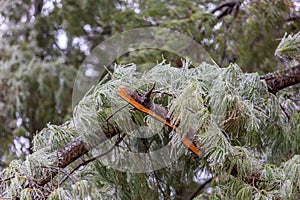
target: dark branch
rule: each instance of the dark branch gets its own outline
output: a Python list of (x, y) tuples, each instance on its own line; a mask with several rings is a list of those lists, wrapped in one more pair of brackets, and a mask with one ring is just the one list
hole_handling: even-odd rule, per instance
[(288, 22), (293, 21), (300, 22), (300, 16), (294, 16), (296, 15), (289, 17), (287, 20)]
[[(89, 151), (83, 141), (80, 137), (79, 137), (69, 143), (63, 148), (57, 152), (57, 162), (53, 165), (59, 168), (64, 168), (79, 158), (84, 155)], [(58, 171), (57, 170), (46, 173), (41, 179), (40, 178), (37, 182), (38, 186), (43, 186), (52, 180), (53, 177), (57, 175)], [(116, 129), (112, 129), (111, 131), (107, 130), (104, 130), (104, 134), (106, 138), (111, 138), (119, 133)]]
[(72, 174), (81, 167), (87, 165), (89, 163), (94, 161), (99, 158), (104, 156), (105, 155), (106, 155), (112, 151), (125, 137), (126, 136), (125, 134), (120, 138), (119, 138), (113, 146), (107, 151), (103, 153), (81, 163), (70, 172), (69, 175), (64, 178), (60, 183), (60, 185), (67, 180), (70, 176)]
[(199, 185), (197, 189), (194, 191), (193, 192), (190, 196), (191, 197), (186, 198), (189, 200), (192, 200), (198, 195), (201, 190), (205, 188), (206, 185), (210, 183), (213, 179), (213, 177), (212, 177), (208, 179), (203, 183), (204, 184)]
[(34, 3), (34, 15), (35, 17), (41, 14), (44, 3), (44, 1), (42, 0), (36, 0)]
[(282, 70), (267, 74), (268, 75), (261, 76), (261, 79), (265, 81), (268, 86), (268, 89), (270, 93), (276, 94), (278, 91), (293, 85), (300, 83), (300, 65), (299, 65), (286, 69)]
[(239, 1), (233, 1), (229, 2), (225, 2), (216, 7), (215, 9), (210, 12), (213, 14), (218, 11), (221, 11), (221, 14), (218, 15), (217, 18), (220, 19), (227, 15), (233, 14), (234, 16), (235, 17), (236, 17), (239, 11), (239, 6), (240, 8), (241, 2)]

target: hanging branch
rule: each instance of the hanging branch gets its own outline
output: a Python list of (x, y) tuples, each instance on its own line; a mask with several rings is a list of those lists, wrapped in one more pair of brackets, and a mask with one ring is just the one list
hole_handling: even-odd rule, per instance
[[(153, 84), (153, 85), (149, 91), (144, 95), (143, 96), (124, 87), (119, 87), (118, 91), (118, 95), (132, 105), (137, 109), (151, 116), (157, 120), (172, 128), (174, 130), (179, 134), (181, 133), (181, 132), (173, 122), (171, 117), (168, 117), (168, 111), (152, 102), (150, 98), (151, 93), (152, 93), (155, 86), (155, 84)], [(195, 144), (188, 138), (184, 136), (181, 139), (182, 143), (191, 151), (197, 156), (201, 156), (202, 154), (201, 150), (199, 150)], [(193, 130), (190, 130), (190, 134), (192, 135)]]

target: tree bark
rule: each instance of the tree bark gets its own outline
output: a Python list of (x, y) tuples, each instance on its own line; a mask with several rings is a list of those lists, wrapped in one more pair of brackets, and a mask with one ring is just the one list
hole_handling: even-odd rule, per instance
[[(61, 168), (61, 169), (66, 167), (73, 162), (87, 153), (88, 153), (89, 150), (86, 145), (83, 141), (81, 137), (77, 137), (76, 139), (70, 142), (65, 146), (56, 152), (56, 161), (53, 165), (57, 168)], [(48, 183), (52, 180), (52, 178), (56, 176), (58, 172), (58, 170), (51, 170), (53, 171), (46, 173), (42, 178), (38, 179), (36, 184), (40, 186), (43, 186)], [(103, 131), (105, 136), (107, 137), (102, 140), (109, 138), (108, 139), (113, 137), (120, 133), (117, 129), (107, 129)], [(99, 143), (101, 142), (100, 140)]]
[(300, 65), (299, 65), (292, 67), (282, 70), (267, 74), (268, 75), (261, 76), (261, 79), (265, 81), (268, 87), (268, 91), (271, 93), (275, 94), (279, 91), (290, 86), (300, 83)]

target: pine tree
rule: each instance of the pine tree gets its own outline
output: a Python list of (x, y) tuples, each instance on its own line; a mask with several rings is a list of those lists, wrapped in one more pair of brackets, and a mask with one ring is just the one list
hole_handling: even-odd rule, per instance
[[(299, 118), (299, 114), (295, 113), (293, 105), (282, 105), (280, 98), (269, 92), (266, 82), (256, 73), (243, 73), (237, 65), (232, 64), (226, 68), (221, 68), (217, 66), (204, 63), (195, 68), (188, 68), (188, 62), (184, 62), (185, 66), (179, 69), (164, 63), (159, 64), (139, 79), (135, 78), (135, 65), (118, 66), (107, 83), (96, 86), (92, 93), (84, 98), (77, 107), (74, 114), (74, 118), (60, 126), (50, 125), (35, 136), (33, 149), (34, 153), (26, 157), (24, 162), (16, 160), (11, 162), (9, 167), (2, 171), (2, 194), (7, 197), (34, 198), (81, 198), (89, 196), (93, 198), (115, 198), (128, 199), (183, 198), (192, 193), (197, 187), (198, 183), (194, 179), (195, 173), (203, 171), (214, 177), (211, 191), (207, 190), (200, 195), (212, 198), (292, 198), (299, 197), (299, 163)], [(150, 173), (127, 173), (105, 166), (101, 161), (101, 156), (110, 155), (110, 159), (122, 161), (119, 151), (132, 151), (142, 149), (146, 152), (150, 150), (155, 150), (166, 143), (166, 135), (173, 134), (167, 129), (163, 128), (158, 132), (161, 136), (148, 141), (136, 139), (129, 131), (134, 131), (136, 127), (132, 125), (131, 120), (143, 125), (143, 113), (137, 111), (131, 112), (127, 109), (107, 120), (115, 112), (111, 108), (124, 106), (126, 102), (117, 96), (117, 88), (123, 85), (139, 87), (141, 93), (145, 93), (155, 81), (158, 92), (171, 94), (177, 98), (158, 94), (156, 101), (161, 103), (165, 102), (174, 118), (182, 119), (179, 126), (182, 130), (187, 130), (186, 123), (197, 132), (195, 142), (204, 152), (203, 157), (193, 160), (191, 153), (186, 151), (182, 157), (167, 167)], [(101, 144), (95, 148), (104, 138), (94, 127), (102, 127), (103, 133), (113, 141), (118, 141), (113, 153), (109, 154), (106, 146)], [(155, 122), (147, 119), (148, 126), (156, 126)], [(121, 135), (123, 140), (118, 142)]]
[[(52, 21), (68, 18), (71, 22), (76, 21), (73, 2), (79, 5), (79, 15), (85, 22), (100, 23), (106, 28), (100, 38), (96, 37), (90, 40), (93, 45), (112, 33), (132, 28), (139, 22), (138, 26), (146, 26), (149, 22), (132, 10), (134, 6), (127, 2), (111, 4), (105, 1), (93, 4), (88, 1), (65, 1), (63, 7), (73, 15), (68, 15), (57, 8), (49, 15), (44, 15), (38, 0), (33, 14), (36, 18), (35, 24), (26, 23), (24, 30), (13, 31), (14, 37), (8, 34), (1, 37), (8, 38), (7, 43), (2, 43), (1, 49), (5, 50), (1, 55), (1, 109), (3, 114), (0, 122), (6, 139), (10, 142), (14, 137), (6, 137), (12, 132), (22, 136), (29, 132), (39, 131), (34, 137), (31, 133), (32, 146), (31, 151), (24, 159), (13, 160), (1, 171), (0, 190), (0, 198), (33, 199), (82, 199), (86, 198), (99, 199), (255, 199), (300, 199), (299, 136), (300, 132), (299, 93), (300, 70), (299, 63), (299, 33), (284, 35), (283, 30), (278, 31), (272, 25), (289, 29), (297, 28), (297, 20), (292, 19), (290, 26), (285, 24), (285, 18), (292, 8), (288, 1), (276, 1), (272, 9), (268, 8), (271, 1), (244, 3), (237, 1), (220, 4), (219, 0), (214, 2), (216, 6), (209, 12), (203, 12), (202, 6), (196, 7), (197, 2), (188, 1), (169, 4), (166, 0), (159, 3), (151, 1), (139, 2), (139, 8), (159, 26), (178, 29), (188, 34), (206, 47), (212, 46), (210, 53), (221, 67), (216, 64), (203, 63), (196, 65), (186, 60), (181, 61), (181, 68), (175, 67), (167, 55), (163, 61), (146, 73), (136, 71), (138, 63), (151, 57), (144, 52), (132, 53), (121, 59), (112, 72), (107, 74), (79, 103), (73, 112), (73, 119), (67, 116), (65, 121), (55, 113), (58, 104), (62, 109), (69, 109), (70, 95), (70, 81), (74, 76), (74, 65), (79, 62), (76, 56), (85, 54), (70, 47), (64, 50), (49, 47), (56, 42), (49, 28), (60, 29), (53, 25), (48, 25)], [(125, 87), (140, 95), (146, 94), (155, 83), (155, 88), (150, 97), (150, 102), (166, 113), (163, 117), (173, 123), (179, 131), (173, 130), (164, 123), (133, 107), (118, 95), (118, 88)], [(156, 161), (159, 169), (140, 173), (131, 173), (138, 170), (140, 166), (153, 167), (152, 158), (148, 159), (138, 155), (123, 157), (128, 152), (139, 152), (146, 153), (157, 150), (168, 144), (172, 147)], [(202, 153), (198, 158), (180, 142), (191, 130), (195, 135), (192, 140)], [(147, 127), (156, 134), (149, 138), (136, 138), (136, 127)], [(100, 18), (95, 18), (85, 14), (87, 10), (94, 11), (100, 4), (105, 7), (106, 12), (113, 11), (111, 15), (99, 12)], [(248, 73), (244, 71), (268, 71), (270, 66), (280, 66), (282, 70), (261, 76), (257, 73)], [(6, 9), (7, 17), (19, 21), (27, 10), (21, 9), (19, 17), (10, 15), (13, 11)], [(67, 30), (71, 41), (79, 31), (75, 25)], [(30, 121), (18, 127), (13, 122), (19, 118)], [(31, 32), (25, 27), (33, 25), (46, 28)], [(30, 35), (29, 39), (38, 43), (22, 42), (24, 32)], [(31, 1), (23, 5), (11, 6), (12, 10), (31, 6)], [(170, 156), (176, 152), (179, 158), (168, 164)], [(41, 117), (29, 115), (36, 106)], [(271, 56), (274, 52), (285, 61), (278, 61)], [(258, 48), (264, 45), (268, 46), (260, 51), (251, 51), (251, 48)], [(118, 6), (128, 8), (119, 16)], [(43, 32), (49, 33), (49, 40), (42, 40)], [(210, 36), (216, 43), (210, 44), (204, 39)], [(283, 37), (277, 47), (274, 37)], [(131, 59), (137, 64), (120, 64)], [(222, 29), (210, 28), (221, 22)], [(56, 99), (48, 99), (51, 92), (56, 94)], [(268, 30), (256, 31), (261, 24)], [(161, 52), (156, 52), (152, 58), (157, 59)], [(52, 115), (47, 115), (48, 109), (53, 109)], [(52, 121), (44, 129), (40, 130), (48, 121)], [(129, 165), (131, 170), (119, 170)], [(130, 22), (125, 22), (123, 16), (127, 16)], [(15, 101), (15, 92), (21, 93)], [(284, 64), (290, 65), (288, 69), (283, 69)], [(36, 94), (40, 98), (32, 98), (32, 94)], [(229, 38), (224, 43), (222, 36)], [(23, 116), (15, 117), (16, 112)], [(262, 21), (256, 19), (263, 15)], [(200, 22), (205, 28), (198, 27)], [(15, 127), (5, 126), (12, 123)], [(257, 40), (261, 33), (262, 40)], [(64, 116), (69, 112), (64, 110)], [(246, 30), (240, 35), (245, 26)], [(235, 60), (238, 64), (230, 63)], [(225, 32), (232, 29), (232, 33)]]

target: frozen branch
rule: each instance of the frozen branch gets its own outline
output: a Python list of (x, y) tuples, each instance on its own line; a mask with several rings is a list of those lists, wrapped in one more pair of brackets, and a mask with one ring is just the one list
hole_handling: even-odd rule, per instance
[(268, 89), (270, 93), (276, 94), (278, 91), (293, 85), (300, 83), (300, 65), (298, 65), (284, 70), (278, 71), (262, 76), (261, 77), (262, 80), (265, 80), (268, 86)]

